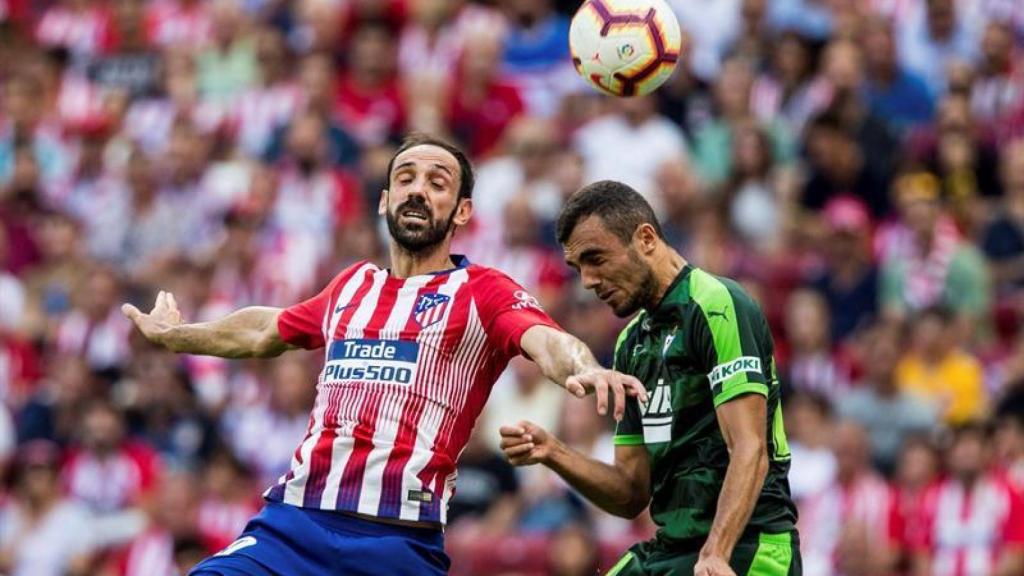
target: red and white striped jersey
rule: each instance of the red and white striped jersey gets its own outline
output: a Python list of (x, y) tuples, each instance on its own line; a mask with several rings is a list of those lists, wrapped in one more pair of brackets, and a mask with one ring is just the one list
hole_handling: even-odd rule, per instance
[(283, 341), (306, 348), (325, 348), (325, 362), (317, 382), (317, 395), (305, 439), (294, 453), (290, 471), (264, 494), (268, 500), (304, 507), (352, 512), (393, 519), (446, 523), (447, 503), (454, 491), (456, 462), (496, 380), (510, 359), (520, 353), (520, 337), (534, 325), (557, 326), (529, 294), (502, 272), (470, 263), (457, 255), (458, 267), (446, 271), (400, 279), (369, 262), (358, 262), (338, 275), (318, 296), (283, 311), (277, 324)]
[(951, 477), (936, 485), (926, 496), (924, 505), (925, 529), (922, 534), (924, 541), (917, 543), (915, 547), (928, 553), (931, 558), (932, 573), (936, 576), (984, 576), (992, 573), (1004, 551), (1011, 548), (1019, 550), (1024, 544), (1024, 504), (1001, 473), (987, 473), (969, 488)]

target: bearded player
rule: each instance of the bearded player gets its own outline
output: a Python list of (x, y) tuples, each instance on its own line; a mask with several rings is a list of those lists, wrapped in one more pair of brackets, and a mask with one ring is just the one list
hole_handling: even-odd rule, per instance
[(469, 222), (472, 210), (473, 171), (463, 152), (444, 141), (419, 135), (404, 142), (388, 165), (389, 188), (382, 191), (378, 212), (385, 217), (390, 234), (390, 269), (362, 261), (339, 273), (317, 296), (288, 308), (248, 307), (211, 322), (184, 325), (172, 295), (161, 291), (149, 315), (126, 303), (124, 312), (150, 341), (176, 352), (235, 358), (276, 356), (292, 348), (325, 349), (325, 358), (307, 435), (295, 452), (289, 472), (265, 492), (266, 505), (232, 545), (194, 568), (193, 576), (367, 574), (424, 575), (445, 573), (449, 565), (441, 536), (449, 500), (454, 490), (456, 463), (494, 382), (511, 358), (522, 353), (537, 363), (546, 376), (579, 397), (595, 391), (599, 412), (606, 413), (611, 393), (617, 419), (623, 415), (626, 393), (645, 395), (642, 385), (634, 378), (601, 368), (583, 342), (562, 331), (524, 290), (504, 274), (448, 252), (455, 229)]
[(645, 382), (651, 401), (628, 399), (625, 418), (616, 427), (614, 464), (586, 458), (529, 421), (501, 428), (502, 446), (513, 465), (545, 464), (601, 508), (618, 516), (635, 517), (648, 506), (658, 529), (656, 539), (633, 546), (608, 573), (617, 575), (728, 576), (736, 575), (785, 576), (801, 574), (795, 511), (787, 479), (790, 457), (781, 415), (780, 392), (773, 357), (773, 344), (766, 319), (754, 300), (735, 282), (695, 268), (665, 242), (652, 209), (639, 194), (624, 184), (607, 180), (585, 187), (569, 199), (559, 218), (557, 233), (568, 263), (580, 273), (584, 287), (593, 290), (620, 318), (637, 314), (621, 334), (616, 345), (614, 367)]

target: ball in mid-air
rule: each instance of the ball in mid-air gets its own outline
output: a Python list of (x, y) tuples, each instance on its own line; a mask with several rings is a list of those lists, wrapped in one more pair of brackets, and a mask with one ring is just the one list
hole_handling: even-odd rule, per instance
[(681, 49), (681, 31), (676, 17), (664, 0), (586, 0), (572, 19), (570, 30), (570, 48), (574, 65), (578, 73), (594, 87), (605, 93), (617, 96), (635, 96), (650, 93), (666, 81), (675, 67)]

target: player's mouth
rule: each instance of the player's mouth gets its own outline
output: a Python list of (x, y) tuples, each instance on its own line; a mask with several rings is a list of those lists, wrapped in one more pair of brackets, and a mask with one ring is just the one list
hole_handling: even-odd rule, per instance
[(405, 219), (414, 221), (423, 222), (429, 222), (429, 214), (425, 211), (414, 209), (410, 209), (402, 212), (401, 215)]

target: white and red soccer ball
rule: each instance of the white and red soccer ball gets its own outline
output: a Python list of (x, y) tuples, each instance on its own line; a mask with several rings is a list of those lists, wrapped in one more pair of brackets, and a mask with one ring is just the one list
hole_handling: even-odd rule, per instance
[(611, 95), (628, 97), (650, 93), (666, 81), (672, 73), (679, 56), (681, 45), (681, 30), (675, 15), (664, 0), (586, 0), (572, 19), (570, 30), (570, 48), (574, 65), (578, 73), (598, 90)]

